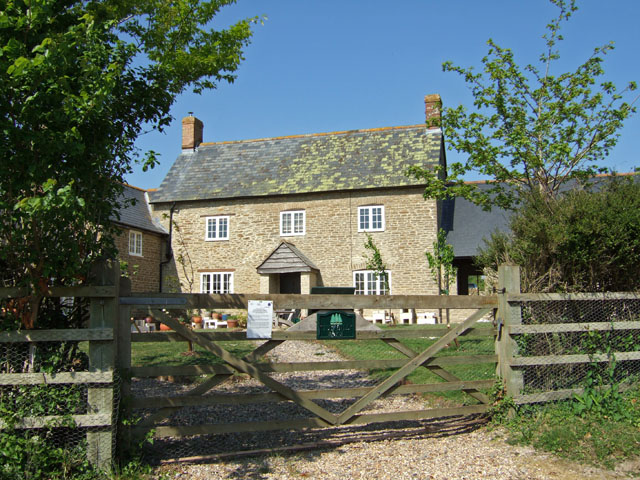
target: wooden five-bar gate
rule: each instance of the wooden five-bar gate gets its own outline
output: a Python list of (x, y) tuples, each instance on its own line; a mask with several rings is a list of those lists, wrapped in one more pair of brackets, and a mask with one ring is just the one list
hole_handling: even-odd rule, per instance
[[(121, 296), (118, 354), (123, 374), (125, 395), (130, 394), (129, 378), (172, 376), (207, 376), (185, 394), (164, 396), (132, 396), (127, 405), (134, 409), (144, 408), (147, 412), (141, 423), (130, 429), (136, 438), (150, 431), (158, 438), (285, 429), (317, 428), (476, 414), (486, 412), (491, 401), (483, 391), (493, 386), (495, 379), (462, 379), (449, 371), (452, 365), (487, 363), (497, 363), (495, 354), (435, 356), (444, 348), (455, 343), (458, 337), (467, 335), (495, 337), (494, 309), (498, 306), (497, 296), (375, 296), (256, 294), (250, 295), (158, 294), (141, 297)], [(271, 339), (256, 342), (254, 350), (241, 358), (224, 348), (217, 342), (246, 340), (246, 331), (193, 330), (174, 318), (171, 312), (175, 309), (246, 309), (249, 300), (271, 300), (277, 308), (326, 309), (465, 309), (471, 312), (463, 322), (448, 326), (402, 327), (356, 331), (356, 341), (378, 339), (402, 354), (404, 358), (283, 363), (265, 361), (264, 355), (286, 341), (298, 340), (315, 341), (317, 332), (274, 330)], [(172, 424), (168, 419), (182, 408), (223, 404), (259, 404), (266, 402), (294, 402), (308, 413), (304, 418), (239, 421), (229, 418), (223, 423), (200, 423), (196, 425)], [(203, 365), (169, 366), (131, 366), (131, 344), (139, 342), (170, 342), (189, 341), (220, 358), (222, 363)], [(296, 390), (273, 378), (272, 373), (338, 370), (365, 370), (394, 369), (390, 375), (373, 386), (344, 387)], [(362, 412), (381, 396), (449, 391), (463, 391), (475, 400), (470, 405), (416, 410), (370, 413)], [(269, 389), (268, 393), (239, 394), (235, 395), (206, 393), (239, 373), (248, 375)], [(131, 308), (145, 311), (172, 328), (173, 332), (132, 333), (128, 323)], [(444, 381), (438, 383), (415, 384), (402, 381), (418, 368), (425, 368)], [(342, 411), (332, 411), (320, 403), (331, 399), (355, 399)], [(410, 348), (404, 340), (426, 337), (434, 340), (423, 352)], [(481, 319), (490, 319), (490, 323), (476, 324)]]

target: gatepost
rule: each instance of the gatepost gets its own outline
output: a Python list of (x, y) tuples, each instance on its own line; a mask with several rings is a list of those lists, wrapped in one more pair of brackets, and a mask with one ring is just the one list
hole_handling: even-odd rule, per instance
[[(110, 469), (112, 464), (114, 437), (115, 431), (114, 424), (117, 420), (114, 416), (114, 384), (99, 384), (88, 388), (88, 413), (105, 415), (111, 419), (110, 426), (92, 429), (87, 432), (87, 458), (91, 464), (103, 470)], [(90, 298), (90, 311), (89, 328), (110, 328), (116, 330), (118, 313), (119, 287), (120, 270), (117, 262), (112, 261), (103, 263), (94, 270), (95, 285), (116, 287), (114, 297)], [(114, 372), (115, 360), (115, 344), (114, 340), (100, 341), (92, 340), (89, 344), (89, 372)]]
[(512, 306), (508, 301), (509, 294), (520, 294), (520, 270), (519, 266), (503, 264), (498, 267), (498, 328), (496, 340), (496, 353), (498, 357), (497, 375), (502, 379), (507, 395), (514, 397), (522, 393), (523, 383), (522, 371), (518, 369), (512, 369), (511, 360), (518, 352), (518, 346), (514, 339), (510, 336), (509, 331), (511, 325), (518, 325), (522, 323), (520, 305)]

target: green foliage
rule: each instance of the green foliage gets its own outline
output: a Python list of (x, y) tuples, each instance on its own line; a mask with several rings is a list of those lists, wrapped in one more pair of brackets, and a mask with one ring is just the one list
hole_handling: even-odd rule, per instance
[[(582, 392), (565, 401), (540, 405), (510, 406), (515, 415), (504, 415), (504, 410), (499, 407), (492, 420), (507, 427), (514, 441), (531, 445), (571, 459), (613, 468), (617, 460), (637, 457), (637, 446), (640, 441), (640, 389), (637, 384), (631, 388), (634, 378), (626, 368), (622, 368), (615, 358), (616, 352), (636, 351), (640, 346), (633, 334), (621, 335), (615, 331), (580, 332), (580, 341), (572, 347), (575, 353), (585, 353), (591, 355), (606, 355), (608, 362), (601, 362), (592, 357), (592, 362), (587, 366), (586, 373), (582, 370)], [(560, 345), (561, 354), (567, 354), (571, 349), (568, 345)], [(528, 349), (533, 342), (529, 335), (523, 343)], [(560, 344), (564, 344), (568, 338), (557, 338)]]
[(497, 424), (503, 424), (512, 418), (515, 411), (516, 407), (512, 397), (506, 395), (506, 391), (501, 380), (497, 380), (489, 394), (492, 401), (491, 407), (488, 414), (491, 419), (491, 421)]
[(574, 400), (538, 405), (517, 406), (515, 410), (516, 414), (510, 418), (502, 418), (500, 424), (507, 428), (512, 443), (529, 444), (535, 447), (575, 461), (613, 468), (622, 460), (637, 458), (637, 446), (640, 441), (640, 390), (636, 389), (622, 394), (622, 399), (627, 403), (628, 415), (622, 418), (616, 418), (593, 411), (587, 411), (580, 415), (575, 414)]
[(67, 1), (44, 0), (36, 3), (19, 1), (6, 3), (0, 13), (0, 156), (0, 245), (1, 282), (5, 286), (31, 286), (36, 292), (30, 306), (33, 321), (37, 317), (38, 295), (43, 286), (55, 279), (57, 284), (73, 284), (87, 278), (90, 266), (97, 257), (114, 252), (112, 219), (117, 218), (123, 179), (137, 160), (150, 168), (158, 161), (153, 151), (143, 157), (135, 150), (134, 142), (143, 129), (162, 129), (171, 122), (170, 109), (178, 94), (191, 87), (197, 92), (214, 87), (221, 81), (231, 82), (242, 58), (242, 50), (251, 37), (250, 20), (241, 21), (225, 29), (211, 30), (211, 23), (218, 11), (233, 0), (178, 0), (170, 3), (145, 0)]
[(496, 270), (499, 263), (512, 262), (521, 266), (523, 292), (576, 291), (631, 291), (640, 289), (640, 183), (632, 179), (610, 178), (602, 182), (601, 191), (573, 190), (563, 194), (551, 205), (538, 195), (528, 196), (522, 206), (510, 221), (511, 235), (494, 234), (481, 250), (477, 260), (478, 265)]
[[(637, 87), (633, 81), (620, 92), (611, 81), (602, 80), (604, 56), (614, 48), (612, 43), (595, 48), (593, 54), (572, 72), (554, 73), (554, 68), (560, 57), (558, 45), (563, 38), (560, 32), (561, 26), (577, 9), (575, 0), (550, 0), (561, 12), (546, 26), (545, 49), (540, 56), (540, 67), (530, 64), (520, 67), (511, 49), (501, 47), (490, 38), (488, 54), (482, 59), (483, 71), (460, 67), (448, 62), (444, 63), (443, 70), (461, 75), (469, 87), (474, 98), (475, 111), (469, 112), (462, 106), (444, 109), (443, 118), (444, 132), (450, 145), (466, 157), (466, 162), (450, 164), (447, 178), (440, 169), (431, 170), (413, 168), (407, 173), (426, 182), (425, 197), (438, 199), (460, 196), (488, 209), (493, 205), (509, 209), (518, 203), (524, 192), (539, 192), (547, 200), (555, 198), (560, 192), (563, 185), (570, 181), (583, 181), (605, 170), (597, 165), (617, 143), (620, 128), (627, 117), (635, 112), (633, 105), (638, 97), (625, 101)], [(464, 182), (464, 175), (470, 172), (489, 177), (493, 186), (485, 191)]]
[(446, 242), (446, 232), (442, 229), (438, 229), (437, 238), (433, 245), (433, 253), (427, 251), (425, 254), (433, 277), (440, 289), (439, 294), (449, 295), (450, 287), (456, 279), (456, 274), (457, 270), (453, 265), (453, 261), (455, 257), (453, 247)]
[[(583, 416), (589, 413), (597, 417), (610, 418), (616, 421), (633, 422), (632, 406), (629, 401), (621, 392), (621, 387), (623, 380), (629, 382), (632, 378), (627, 371), (622, 377), (617, 369), (616, 353), (636, 350), (638, 346), (635, 342), (632, 334), (624, 336), (614, 336), (612, 331), (601, 332), (597, 331), (591, 331), (583, 335), (581, 345), (582, 352), (589, 354), (592, 359), (583, 381), (583, 392), (579, 394), (574, 394), (573, 410), (575, 414)], [(604, 353), (608, 358), (608, 362), (603, 369), (593, 356)]]
[(0, 433), (0, 476), (7, 480), (46, 479), (96, 479), (102, 477), (99, 473), (95, 472), (86, 460), (83, 443), (70, 448), (55, 447), (53, 440), (55, 429), (51, 428), (46, 428), (36, 432), (7, 430)]
[[(76, 427), (70, 415), (85, 413), (86, 399), (86, 389), (81, 385), (17, 385), (1, 387), (0, 392), (0, 418), (6, 427), (0, 433), (0, 478), (53, 478), (93, 478), (98, 476), (86, 462), (86, 445), (82, 442), (68, 442), (64, 440), (65, 436)], [(60, 371), (71, 371), (75, 369), (86, 369), (85, 354), (77, 350), (77, 343), (73, 342), (59, 343), (47, 342), (30, 349), (28, 345), (3, 350), (3, 361), (0, 367), (3, 372), (7, 371), (14, 372), (24, 370), (27, 366), (32, 371), (54, 373)], [(17, 428), (17, 424), (25, 417), (42, 417), (52, 415), (60, 416), (61, 420), (52, 421), (44, 428), (36, 430), (22, 430)], [(32, 360), (26, 364), (21, 359), (20, 353), (32, 353)]]
[(16, 386), (10, 389), (4, 388), (0, 397), (0, 415), (5, 422), (12, 424), (24, 417), (36, 416), (62, 415), (81, 412), (83, 403), (82, 388), (74, 385), (64, 386), (36, 385), (38, 386)]
[(629, 406), (619, 389), (619, 383), (614, 379), (615, 361), (614, 364), (606, 370), (605, 375), (600, 374), (596, 368), (590, 368), (587, 372), (584, 382), (584, 391), (580, 394), (575, 394), (572, 406), (574, 414), (581, 416), (591, 413), (596, 416), (611, 418), (615, 421), (619, 421), (630, 418)]

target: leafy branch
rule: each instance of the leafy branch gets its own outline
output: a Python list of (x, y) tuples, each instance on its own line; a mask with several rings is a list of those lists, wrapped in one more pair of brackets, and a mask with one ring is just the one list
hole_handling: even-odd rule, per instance
[[(442, 70), (459, 74), (468, 85), (474, 99), (474, 111), (470, 112), (463, 106), (445, 109), (443, 115), (444, 132), (451, 146), (466, 157), (466, 161), (451, 163), (446, 180), (442, 175), (442, 167), (431, 170), (411, 166), (407, 174), (426, 182), (425, 197), (441, 199), (461, 196), (489, 210), (492, 205), (512, 209), (527, 192), (540, 192), (548, 203), (554, 200), (567, 182), (583, 183), (596, 174), (607, 172), (599, 164), (616, 144), (625, 119), (634, 113), (638, 96), (631, 93), (637, 89), (637, 82), (630, 82), (620, 91), (611, 81), (602, 80), (604, 56), (613, 50), (613, 44), (609, 43), (595, 48), (593, 54), (573, 71), (554, 75), (553, 68), (560, 57), (558, 45), (563, 39), (559, 29), (577, 9), (575, 0), (549, 0), (561, 11), (547, 26), (547, 32), (544, 36), (546, 48), (539, 58), (541, 68), (529, 63), (522, 68), (516, 61), (511, 49), (502, 47), (492, 40), (488, 40), (488, 53), (481, 61), (484, 69), (480, 72), (445, 62)], [(465, 184), (464, 177), (469, 171), (489, 178), (490, 188), (479, 190), (476, 185)]]

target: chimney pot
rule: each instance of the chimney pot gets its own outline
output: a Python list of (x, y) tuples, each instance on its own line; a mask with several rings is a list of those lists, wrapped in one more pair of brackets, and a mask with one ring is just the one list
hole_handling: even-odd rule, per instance
[(433, 129), (440, 128), (441, 124), (441, 113), (442, 103), (441, 98), (439, 94), (429, 94), (424, 97), (425, 109), (426, 125), (428, 129)]
[(197, 118), (193, 116), (189, 116), (182, 119), (182, 149), (194, 149), (203, 141), (203, 123)]

